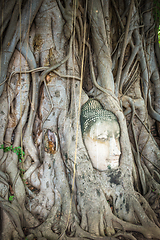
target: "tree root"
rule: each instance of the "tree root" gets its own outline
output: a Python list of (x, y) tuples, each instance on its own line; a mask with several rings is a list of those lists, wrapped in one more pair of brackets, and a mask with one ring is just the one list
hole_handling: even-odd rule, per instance
[[(85, 238), (89, 239), (100, 240), (114, 240), (117, 238), (111, 237), (99, 237), (84, 230), (76, 223), (75, 224), (75, 236), (79, 239)], [(66, 238), (69, 239), (73, 239), (71, 238)]]
[[(7, 59), (2, 64), (3, 71), (1, 75), (0, 82), (1, 83), (3, 82), (6, 77), (7, 72), (9, 63), (16, 46), (20, 39), (21, 37), (21, 41), (24, 41), (32, 23), (32, 22), (34, 19), (36, 14), (42, 3), (42, 0), (41, 0), (37, 3), (34, 3), (33, 2), (31, 10), (32, 9), (31, 13), (28, 14), (27, 8), (28, 10), (28, 6), (26, 3), (25, 5), (22, 12), (22, 21), (18, 20), (18, 22), (14, 24), (15, 31), (14, 32), (14, 36), (10, 35), (10, 31), (5, 38), (5, 44), (3, 41), (3, 50), (1, 55), (2, 59)], [(4, 86), (4, 84), (0, 86), (0, 95), (2, 94)], [(13, 22), (10, 22), (8, 27), (13, 24)], [(8, 46), (8, 42), (12, 42), (13, 43), (9, 45), (11, 46)], [(18, 27), (18, 28), (15, 27), (19, 26)], [(21, 31), (18, 30), (21, 29)]]
[(154, 211), (152, 209), (149, 204), (146, 200), (141, 194), (137, 193), (136, 194), (137, 198), (143, 208), (143, 210), (144, 210), (146, 214), (152, 222), (153, 222), (158, 226), (160, 227), (160, 223), (158, 221)]
[[(54, 203), (54, 189), (53, 182), (54, 176), (53, 163), (51, 155), (49, 153), (45, 153), (43, 161), (43, 175), (41, 180), (40, 191), (37, 195), (29, 204), (29, 208), (31, 212), (37, 215), (38, 213), (39, 218), (43, 219), (44, 220), (46, 218), (50, 211)], [(48, 167), (49, 166), (51, 167)]]
[(116, 97), (112, 92), (112, 91), (109, 90), (111, 89), (106, 89), (102, 87), (97, 83), (94, 72), (93, 62), (92, 57), (90, 43), (89, 45), (86, 41), (85, 43), (89, 49), (89, 54), (90, 64), (92, 79), (93, 83), (97, 89), (104, 93), (108, 96), (112, 96), (116, 101), (118, 104), (118, 99)]
[(57, 191), (55, 191), (55, 204), (52, 208), (46, 220), (40, 225), (33, 229), (29, 229), (29, 232), (35, 236), (36, 237), (44, 237), (48, 239), (46, 240), (51, 240), (56, 239), (54, 240), (58, 239), (58, 234), (57, 234), (52, 231), (52, 226), (53, 228), (55, 224), (56, 226), (58, 221), (59, 223), (59, 219), (58, 218), (61, 207), (61, 200)]
[(120, 82), (121, 78), (122, 68), (124, 57), (125, 52), (127, 43), (127, 39), (129, 30), (130, 23), (132, 14), (132, 10), (134, 3), (134, 1), (131, 1), (130, 6), (130, 8), (128, 16), (126, 28), (124, 40), (121, 54), (119, 62), (118, 70), (117, 72), (115, 92), (115, 93), (118, 98), (118, 96), (119, 90), (122, 90), (118, 88), (120, 87)]
[(148, 92), (148, 111), (151, 117), (157, 121), (160, 122), (160, 114), (154, 110), (151, 103), (151, 99), (150, 90)]
[(84, 237), (86, 236), (78, 237), (70, 237), (64, 236), (63, 240), (66, 240), (64, 239), (69, 240), (80, 240), (85, 239), (89, 239), (93, 240), (91, 239), (98, 240), (117, 240), (117, 238), (113, 237), (96, 237), (94, 238), (90, 236), (91, 237)]
[(18, 232), (21, 237), (24, 237), (24, 234), (22, 228), (22, 224), (23, 226), (22, 222), (23, 222), (21, 209), (18, 207), (13, 203), (12, 204), (0, 197), (0, 206), (9, 216), (9, 217), (11, 220), (15, 228)]
[[(128, 240), (128, 239), (135, 240), (137, 239), (132, 235), (128, 233), (119, 233), (118, 231), (118, 233), (113, 236), (116, 237), (117, 237), (122, 236)], [(116, 239), (117, 239), (118, 238), (116, 238)]]
[(40, 78), (40, 85), (41, 85), (47, 75), (48, 74), (56, 69), (66, 62), (69, 58), (71, 54), (72, 45), (74, 37), (74, 33), (71, 37), (69, 47), (69, 51), (65, 58), (61, 61), (59, 63), (55, 64), (52, 66), (51, 66), (43, 72)]
[[(146, 222), (147, 221), (142, 222), (145, 224), (143, 226), (135, 225), (131, 223), (125, 222), (124, 221), (117, 218), (118, 217), (113, 216), (113, 225), (115, 229), (119, 229), (125, 231), (130, 231), (142, 233), (146, 238), (159, 238), (160, 234), (160, 228), (157, 227), (154, 223), (150, 221)], [(142, 220), (141, 210), (140, 213), (138, 211), (140, 210), (138, 206), (138, 208), (136, 212), (139, 218), (140, 217)], [(146, 220), (146, 215), (145, 218)], [(137, 207), (136, 205), (135, 207)]]
[[(38, 103), (38, 96), (37, 92), (39, 89), (38, 79), (38, 75), (34, 72), (31, 73), (32, 77), (32, 88), (33, 86), (32, 93), (32, 98), (31, 109), (27, 126), (23, 139), (23, 142), (24, 146), (34, 161), (34, 164), (25, 172), (24, 177), (26, 179), (33, 173), (38, 166), (39, 164), (39, 160), (37, 150), (34, 144), (32, 134), (33, 124)], [(36, 68), (36, 63), (35, 58), (29, 46), (28, 44), (27, 46), (27, 41), (25, 41), (21, 49), (19, 44), (17, 47), (19, 51), (20, 50), (26, 59), (29, 65), (30, 69), (32, 69)], [(27, 48), (27, 53), (26, 51)]]

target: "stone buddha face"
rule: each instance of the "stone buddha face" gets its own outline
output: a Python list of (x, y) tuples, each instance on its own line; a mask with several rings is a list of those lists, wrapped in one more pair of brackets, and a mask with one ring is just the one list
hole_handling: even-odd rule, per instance
[(82, 106), (81, 119), (81, 124), (83, 140), (89, 156), (91, 161), (94, 168), (100, 171), (104, 171), (111, 168), (112, 169), (119, 167), (119, 160), (121, 152), (120, 151), (120, 145), (119, 141), (120, 133), (120, 129), (119, 124), (115, 115), (111, 112), (104, 109), (103, 108), (98, 101), (94, 100), (87, 100), (89, 101)]

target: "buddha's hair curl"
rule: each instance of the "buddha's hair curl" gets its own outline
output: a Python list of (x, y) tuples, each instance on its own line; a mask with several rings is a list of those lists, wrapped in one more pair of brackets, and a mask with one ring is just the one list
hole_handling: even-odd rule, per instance
[(81, 114), (80, 118), (81, 126), (82, 136), (84, 136), (84, 134), (89, 132), (91, 128), (97, 121), (101, 120), (113, 122), (111, 121), (117, 121), (117, 117), (110, 111), (104, 109), (100, 103), (96, 100), (92, 99), (90, 99), (84, 104), (83, 105), (81, 109)]

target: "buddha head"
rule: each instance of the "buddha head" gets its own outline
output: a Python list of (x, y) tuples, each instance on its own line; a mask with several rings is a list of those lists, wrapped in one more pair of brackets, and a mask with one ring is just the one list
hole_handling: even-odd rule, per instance
[(108, 169), (113, 169), (119, 167), (119, 160), (121, 152), (120, 151), (120, 145), (119, 141), (120, 135), (120, 129), (119, 124), (115, 115), (110, 111), (104, 109), (100, 103), (96, 100), (89, 100), (82, 106), (80, 119), (81, 123), (81, 128), (83, 140), (89, 156), (91, 161), (94, 168), (100, 171), (104, 171)]

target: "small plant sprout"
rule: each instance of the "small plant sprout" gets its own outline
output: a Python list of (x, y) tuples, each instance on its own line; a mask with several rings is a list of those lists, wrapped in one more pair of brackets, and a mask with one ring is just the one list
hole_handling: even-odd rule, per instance
[(3, 143), (0, 147), (1, 150), (2, 148), (4, 152), (12, 151), (17, 154), (19, 162), (22, 162), (22, 160), (25, 155), (24, 150), (23, 152), (22, 147), (18, 146), (20, 147), (14, 147), (14, 149), (12, 145), (7, 147), (6, 146), (5, 148)]
[(9, 201), (12, 202), (14, 198), (14, 196), (9, 196)]

